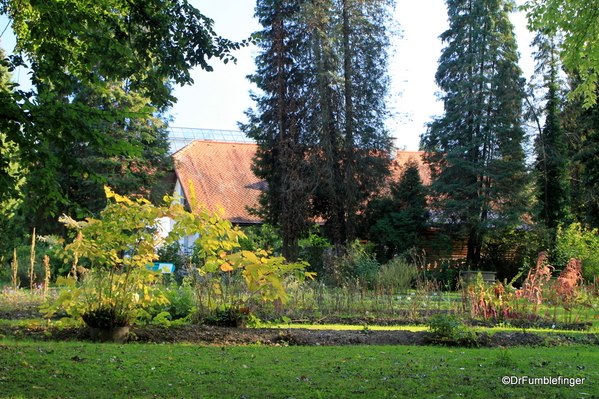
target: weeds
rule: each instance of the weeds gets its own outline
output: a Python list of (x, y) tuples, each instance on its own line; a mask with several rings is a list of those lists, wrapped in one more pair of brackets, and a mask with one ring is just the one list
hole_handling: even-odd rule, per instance
[(538, 256), (535, 269), (530, 270), (522, 288), (521, 295), (535, 304), (534, 311), (538, 311), (538, 306), (543, 302), (544, 298), (543, 293), (549, 280), (551, 279), (553, 266), (547, 264), (547, 252), (541, 252)]

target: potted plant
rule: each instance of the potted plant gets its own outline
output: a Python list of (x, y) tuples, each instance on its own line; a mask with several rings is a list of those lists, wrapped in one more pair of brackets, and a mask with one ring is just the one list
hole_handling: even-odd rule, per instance
[(167, 209), (154, 206), (144, 199), (133, 200), (117, 195), (107, 188), (106, 193), (110, 203), (101, 213), (98, 219), (89, 218), (84, 221), (76, 221), (66, 215), (59, 219), (68, 227), (77, 231), (77, 236), (72, 243), (66, 245), (62, 256), (65, 262), (72, 262), (73, 269), (69, 277), (57, 279), (57, 284), (64, 286), (56, 302), (45, 309), (50, 317), (58, 310), (64, 311), (72, 318), (83, 321), (89, 326), (92, 339), (103, 341), (124, 341), (130, 327), (146, 308), (153, 305), (168, 304), (168, 300), (157, 285), (160, 273), (148, 270), (147, 266), (156, 260), (155, 246), (162, 240), (158, 234), (159, 218), (166, 215)]

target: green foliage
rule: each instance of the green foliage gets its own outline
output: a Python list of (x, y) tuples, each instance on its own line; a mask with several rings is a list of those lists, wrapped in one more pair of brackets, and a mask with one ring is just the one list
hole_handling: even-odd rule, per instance
[(418, 164), (414, 161), (410, 161), (406, 165), (399, 181), (390, 185), (390, 196), (373, 199), (367, 206), (365, 224), (367, 237), (377, 244), (377, 252), (379, 261), (387, 261), (398, 255), (402, 254), (420, 243), (420, 236), (425, 228), (429, 213), (427, 209), (426, 191), (420, 178)]
[(571, 97), (582, 97), (584, 108), (589, 108), (596, 104), (598, 71), (597, 73), (596, 66), (599, 61), (599, 23), (594, 12), (599, 4), (595, 0), (590, 1), (584, 0), (528, 0), (523, 7), (529, 20), (529, 28), (536, 31), (547, 32), (551, 34), (563, 33), (564, 40), (560, 54), (565, 69), (579, 72), (582, 79), (581, 84), (571, 93)]
[[(309, 73), (299, 60), (305, 60), (310, 48), (305, 32), (305, 28), (300, 17), (301, 1), (293, 0), (274, 1), (266, 0), (256, 2), (256, 16), (264, 29), (258, 33), (260, 53), (256, 58), (257, 74), (249, 77), (264, 94), (259, 96), (254, 96), (258, 109), (248, 111), (249, 124), (240, 126), (242, 130), (257, 142), (258, 147), (253, 167), (254, 174), (268, 183), (266, 189), (260, 193), (260, 208), (256, 211), (266, 222), (280, 227), (282, 243), (282, 254), (294, 262), (298, 258), (298, 241), (309, 227), (309, 199), (313, 184), (313, 167), (307, 162), (309, 149), (307, 145), (304, 117), (306, 106), (302, 97), (306, 90), (303, 86)], [(289, 62), (292, 58), (295, 62)]]
[[(54, 218), (60, 214), (59, 205), (69, 204), (69, 183), (60, 180), (80, 177), (102, 179), (98, 170), (78, 156), (84, 149), (94, 154), (102, 154), (113, 161), (121, 157), (130, 160), (141, 155), (149, 141), (139, 136), (115, 135), (106, 127), (115, 125), (130, 126), (128, 122), (140, 117), (147, 118), (155, 109), (162, 112), (175, 101), (171, 93), (171, 84), (192, 84), (190, 70), (197, 65), (206, 70), (213, 70), (207, 61), (211, 58), (220, 58), (226, 62), (233, 59), (230, 53), (245, 43), (233, 43), (216, 35), (212, 28), (214, 22), (186, 1), (162, 1), (146, 0), (139, 2), (73, 0), (44, 2), (6, 0), (0, 8), (0, 14), (8, 18), (17, 41), (15, 55), (3, 59), (2, 65), (10, 70), (25, 65), (30, 68), (31, 90), (1, 91), (0, 96), (0, 132), (0, 202), (7, 198), (19, 199), (19, 188), (26, 176), (31, 192), (43, 197), (46, 204), (53, 204), (46, 212)], [(108, 102), (82, 101), (80, 94), (90, 91), (101, 97), (110, 93), (117, 97)], [(133, 104), (124, 99), (128, 95), (139, 96)], [(122, 91), (117, 93), (111, 86), (118, 84)], [(139, 107), (140, 97), (144, 105)]]
[[(92, 146), (85, 140), (73, 139), (70, 144), (70, 157), (78, 163), (84, 165), (87, 171), (73, 175), (70, 165), (56, 167), (54, 184), (59, 187), (64, 198), (46, 197), (43, 193), (44, 188), (38, 184), (36, 166), (30, 167), (30, 172), (33, 176), (23, 185), (24, 199), (20, 211), (27, 215), (28, 223), (35, 226), (41, 234), (56, 234), (66, 236), (65, 229), (56, 219), (55, 214), (66, 214), (79, 219), (86, 217), (96, 217), (107, 205), (102, 186), (107, 185), (121, 195), (140, 197), (159, 203), (166, 192), (166, 188), (163, 179), (167, 171), (172, 170), (172, 160), (168, 153), (168, 146), (166, 124), (156, 108), (149, 105), (149, 99), (129, 90), (124, 83), (112, 83), (105, 87), (81, 87), (75, 90), (73, 102), (90, 108), (109, 109), (128, 113), (128, 117), (94, 122), (95, 128), (104, 136), (104, 140), (116, 142), (122, 140), (139, 146), (139, 153), (123, 154)], [(60, 150), (49, 148), (51, 154), (57, 154)]]
[(258, 73), (250, 78), (264, 93), (255, 97), (258, 110), (247, 113), (251, 122), (241, 127), (259, 145), (254, 168), (255, 173), (269, 183), (261, 198), (259, 211), (267, 221), (281, 227), (284, 256), (288, 249), (294, 260), (298, 254), (297, 244), (311, 224), (310, 218), (322, 218), (325, 222), (324, 233), (338, 249), (355, 239), (359, 214), (368, 200), (379, 190), (388, 171), (389, 160), (381, 154), (391, 150), (391, 144), (384, 126), (386, 96), (388, 88), (387, 73), (391, 1), (339, 1), (327, 0), (312, 2), (293, 0), (276, 1), (266, 0), (257, 2), (256, 13), (264, 29), (259, 33), (261, 51), (256, 60)]
[[(264, 300), (280, 300), (284, 303), (287, 299), (283, 284), (284, 278), (291, 273), (301, 280), (314, 274), (303, 271), (306, 265), (302, 263), (287, 263), (283, 257), (270, 257), (265, 250), (254, 251), (240, 250), (239, 239), (246, 237), (239, 229), (233, 227), (230, 221), (223, 219), (218, 212), (210, 212), (200, 207), (192, 199), (192, 209), (197, 209), (196, 213), (191, 213), (171, 198), (167, 198), (169, 207), (157, 207), (143, 199), (132, 200), (114, 193), (106, 187), (106, 194), (109, 199), (114, 198), (115, 202), (108, 205), (101, 214), (101, 219), (90, 219), (79, 223), (65, 215), (61, 221), (79, 232), (77, 238), (65, 247), (64, 262), (73, 262), (74, 268), (80, 258), (88, 260), (91, 269), (77, 268), (85, 275), (82, 284), (76, 288), (65, 289), (56, 303), (47, 310), (51, 314), (58, 309), (65, 309), (72, 317), (80, 317), (90, 325), (100, 318), (109, 320), (112, 325), (128, 325), (137, 318), (144, 308), (168, 304), (168, 299), (156, 284), (160, 275), (145, 268), (157, 259), (155, 248), (162, 242), (169, 244), (184, 236), (198, 234), (195, 244), (198, 264), (193, 272), (204, 278), (211, 288), (210, 295), (223, 295), (221, 285), (223, 276), (240, 275), (252, 296), (259, 296)], [(170, 217), (176, 222), (172, 231), (163, 239), (157, 233), (161, 217)], [(214, 308), (214, 298), (209, 295), (205, 304), (199, 297), (198, 307)], [(76, 281), (66, 279), (63, 284), (73, 285)], [(238, 308), (240, 304), (235, 302), (233, 309)]]
[(405, 293), (414, 283), (418, 275), (418, 271), (415, 265), (408, 262), (404, 259), (400, 257), (396, 257), (385, 264), (381, 265), (378, 271), (376, 283), (393, 293)]
[(491, 229), (510, 229), (521, 223), (520, 216), (528, 211), (527, 174), (523, 148), (524, 132), (521, 124), (523, 89), (516, 42), (508, 15), (513, 5), (511, 1), (499, 0), (473, 2), (464, 0), (447, 1), (450, 27), (440, 36), (446, 45), (440, 58), (436, 80), (443, 92), (445, 114), (431, 123), (427, 132), (422, 138), (422, 145), (427, 152), (426, 161), (431, 167), (433, 182), (431, 187), (435, 200), (434, 205), (441, 219), (447, 220), (462, 240), (467, 240), (468, 249), (467, 260), (473, 266), (479, 265), (485, 237)]
[(593, 281), (595, 277), (599, 275), (599, 234), (598, 230), (584, 227), (579, 223), (573, 223), (566, 227), (561, 226), (558, 230), (555, 249), (553, 257), (558, 268), (564, 268), (569, 262), (570, 258), (582, 259), (582, 271), (584, 278), (588, 281)]
[[(61, 262), (58, 256), (59, 249), (56, 246), (47, 244), (48, 243), (36, 243), (34, 259), (34, 285), (37, 286), (44, 282), (45, 272), (42, 260), (45, 255), (50, 256), (51, 268), (51, 275), (56, 276), (60, 270)], [(17, 258), (19, 267), (18, 271), (18, 275), (20, 282), (20, 286), (29, 288), (31, 285), (29, 270), (31, 262), (31, 245), (27, 246), (21, 246), (17, 247)]]
[(438, 313), (429, 318), (428, 321), (429, 331), (431, 335), (428, 339), (435, 344), (449, 345), (472, 346), (477, 346), (476, 338), (475, 334), (467, 329), (467, 328), (455, 315), (449, 314)]
[(545, 123), (537, 138), (536, 145), (536, 151), (537, 157), (535, 167), (537, 174), (537, 185), (538, 189), (537, 198), (540, 206), (539, 217), (552, 232), (556, 230), (558, 225), (570, 217), (570, 194), (568, 149), (566, 143), (565, 133), (560, 116), (561, 110), (560, 82), (558, 78), (559, 66), (558, 60), (559, 40), (555, 35), (548, 36), (538, 33), (534, 43), (539, 48), (536, 55), (537, 65), (537, 72), (544, 70), (544, 86), (547, 90), (545, 97)]
[(195, 314), (197, 309), (191, 279), (188, 277), (184, 277), (180, 285), (177, 283), (176, 279), (172, 278), (169, 283), (162, 291), (163, 295), (167, 298), (168, 302), (167, 304), (158, 308), (160, 310), (166, 312), (168, 321), (183, 319), (187, 320), (191, 316)]
[(157, 262), (164, 263), (173, 263), (175, 266), (175, 273), (174, 278), (177, 282), (182, 283), (181, 279), (182, 277), (181, 275), (186, 263), (189, 256), (189, 251), (184, 248), (179, 241), (174, 241), (169, 244), (162, 245), (158, 248), (157, 253), (158, 257)]
[[(66, 245), (62, 257), (66, 263), (72, 263), (74, 270), (71, 278), (59, 278), (56, 283), (65, 286), (56, 302), (46, 309), (49, 317), (58, 310), (63, 310), (72, 317), (83, 321), (91, 327), (105, 328), (131, 325), (142, 312), (143, 308), (155, 305), (165, 305), (168, 301), (157, 285), (160, 274), (146, 269), (147, 265), (152, 264), (156, 258), (155, 248), (160, 240), (156, 232), (159, 223), (158, 218), (164, 216), (166, 209), (154, 207), (146, 200), (140, 199), (134, 201), (116, 194), (106, 187), (106, 196), (109, 200), (114, 199), (101, 213), (101, 219), (94, 219), (78, 222), (66, 216), (61, 217), (61, 221), (70, 228), (76, 230), (78, 235), (73, 242)], [(89, 262), (90, 268), (76, 267), (80, 258)], [(83, 281), (77, 286), (75, 278), (79, 273)]]
[(508, 229), (504, 229), (497, 231), (490, 231), (485, 240), (484, 247), (480, 270), (496, 271), (498, 281), (509, 280), (515, 276), (523, 265), (533, 265), (536, 261), (538, 253), (549, 245), (551, 245), (550, 231), (542, 224), (534, 224), (532, 225), (525, 225), (524, 228)]
[(246, 227), (242, 229), (247, 238), (241, 238), (240, 243), (242, 249), (251, 251), (259, 249), (264, 249), (274, 254), (282, 254), (282, 240), (279, 231), (273, 226), (267, 223), (256, 226)]
[(378, 271), (380, 266), (371, 250), (357, 242), (347, 247), (345, 253), (342, 255), (329, 254), (326, 261), (325, 270), (323, 277), (323, 281), (334, 286), (342, 286), (349, 282), (367, 283), (371, 288), (376, 280)]
[(314, 226), (305, 238), (299, 239), (299, 258), (304, 261), (306, 261), (310, 266), (306, 269), (312, 272), (315, 272), (317, 276), (323, 275), (325, 272), (325, 262), (326, 254), (332, 251), (333, 247), (326, 238), (322, 236), (320, 226)]
[[(575, 220), (594, 228), (599, 227), (599, 182), (597, 178), (599, 174), (599, 106), (595, 105), (585, 110), (578, 99), (568, 101), (565, 105), (563, 115), (564, 127), (568, 140), (569, 155), (571, 160), (570, 165), (571, 187), (572, 192), (571, 199), (571, 205)], [(579, 84), (579, 79), (576, 73), (571, 73), (570, 78), (570, 84), (573, 89)]]
[[(238, 271), (245, 282), (248, 290), (254, 295), (260, 296), (264, 300), (272, 301), (278, 299), (285, 302), (286, 298), (283, 282), (285, 275), (292, 274), (302, 281), (306, 277), (312, 277), (313, 273), (303, 272), (306, 263), (287, 263), (283, 257), (271, 257), (268, 252), (264, 250), (250, 251), (241, 249), (240, 240), (246, 238), (245, 234), (238, 228), (234, 228), (229, 220), (223, 219), (219, 212), (210, 212), (197, 206), (192, 198), (192, 209), (197, 209), (194, 214), (184, 211), (181, 205), (174, 204), (170, 206), (176, 206), (176, 223), (171, 234), (178, 237), (195, 234), (199, 235), (195, 242), (195, 257), (199, 263), (195, 270), (200, 277), (207, 277), (209, 284), (214, 288), (213, 295), (222, 295), (220, 284), (222, 276)], [(214, 308), (213, 298), (208, 298), (208, 303), (201, 305)]]
[(439, 313), (429, 318), (428, 323), (428, 327), (430, 332), (439, 338), (443, 338), (456, 339), (462, 331), (464, 326), (462, 322), (454, 315), (450, 314), (443, 314)]

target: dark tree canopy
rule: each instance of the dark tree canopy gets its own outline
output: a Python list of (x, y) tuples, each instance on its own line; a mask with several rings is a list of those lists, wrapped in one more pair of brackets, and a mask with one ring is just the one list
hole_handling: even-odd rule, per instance
[(536, 151), (537, 157), (535, 165), (538, 177), (537, 182), (537, 197), (540, 205), (539, 218), (551, 231), (555, 232), (559, 224), (565, 222), (570, 215), (569, 165), (566, 139), (561, 119), (562, 99), (559, 75), (560, 66), (559, 57), (559, 42), (557, 37), (539, 33), (535, 39), (537, 50), (535, 57), (537, 64), (536, 73), (543, 75), (545, 93), (545, 122), (536, 141)]
[[(111, 156), (138, 157), (143, 153), (144, 140), (140, 137), (111, 135), (105, 127), (110, 124), (127, 124), (131, 118), (148, 118), (154, 110), (161, 112), (175, 101), (171, 93), (171, 84), (191, 84), (190, 70), (194, 65), (210, 71), (209, 58), (231, 59), (230, 51), (241, 46), (217, 36), (212, 28), (213, 21), (203, 15), (185, 0), (166, 2), (159, 0), (126, 1), (114, 0), (17, 1), (5, 0), (0, 4), (0, 12), (11, 20), (17, 41), (16, 54), (3, 61), (10, 70), (20, 65), (28, 65), (33, 88), (29, 93), (21, 90), (1, 93), (0, 102), (0, 131), (4, 135), (3, 148), (15, 147), (23, 174), (7, 173), (5, 151), (1, 151), (0, 170), (0, 201), (17, 194), (16, 186), (24, 174), (34, 182), (36, 190), (44, 195), (44, 202), (32, 202), (33, 209), (41, 208), (46, 201), (53, 203), (65, 202), (65, 192), (54, 182), (63, 172), (75, 177), (86, 174), (94, 177), (95, 173), (81, 158), (72, 156), (74, 143), (84, 143), (86, 150)], [(134, 93), (146, 99), (148, 108), (112, 107), (77, 100), (77, 94), (88, 90), (97, 93), (109, 92), (116, 81), (129, 93)], [(49, 209), (50, 216), (57, 210)]]
[(523, 96), (523, 83), (518, 65), (518, 55), (512, 26), (507, 15), (513, 7), (513, 3), (502, 0), (447, 0), (450, 28), (440, 36), (447, 45), (440, 56), (436, 80), (443, 93), (445, 114), (433, 122), (423, 137), (423, 146), (428, 152), (426, 159), (431, 166), (433, 180), (432, 189), (437, 199), (436, 204), (444, 217), (460, 228), (460, 234), (468, 241), (468, 260), (473, 266), (479, 263), (486, 233), (490, 228), (499, 229), (519, 223), (519, 218), (526, 210), (525, 186), (527, 178), (522, 145), (524, 134), (521, 124), (521, 104)]
[(292, 261), (298, 258), (298, 241), (309, 226), (309, 200), (313, 186), (313, 178), (312, 167), (308, 161), (309, 144), (305, 122), (306, 104), (303, 98), (306, 94), (305, 82), (309, 79), (310, 70), (305, 67), (307, 48), (307, 26), (299, 17), (304, 1), (282, 0), (258, 1), (255, 14), (264, 28), (258, 35), (261, 52), (256, 58), (257, 72), (249, 78), (264, 92), (263, 96), (254, 96), (258, 111), (248, 111), (249, 123), (241, 126), (243, 131), (258, 142), (258, 148), (253, 168), (255, 174), (267, 182), (267, 187), (260, 197), (260, 208), (257, 213), (267, 222), (281, 227), (283, 242), (283, 256)]
[(258, 73), (251, 78), (265, 94), (256, 97), (258, 111), (249, 113), (251, 122), (242, 128), (249, 136), (255, 138), (260, 146), (255, 171), (270, 184), (262, 199), (262, 213), (281, 226), (290, 246), (308, 226), (309, 217), (322, 219), (325, 223), (325, 233), (339, 247), (355, 236), (357, 216), (371, 196), (376, 193), (388, 171), (388, 159), (384, 156), (390, 148), (390, 141), (384, 128), (385, 108), (388, 81), (386, 73), (390, 4), (386, 1), (336, 0), (264, 0), (258, 2), (257, 14), (265, 30), (260, 32), (262, 52), (257, 58)]
[(390, 183), (390, 191), (387, 195), (371, 200), (365, 213), (365, 237), (377, 244), (377, 251), (380, 261), (384, 262), (407, 251), (413, 247), (419, 245), (422, 233), (426, 228), (426, 224), (429, 214), (427, 207), (426, 190), (420, 177), (418, 164), (414, 161), (410, 161), (405, 165), (399, 181)]

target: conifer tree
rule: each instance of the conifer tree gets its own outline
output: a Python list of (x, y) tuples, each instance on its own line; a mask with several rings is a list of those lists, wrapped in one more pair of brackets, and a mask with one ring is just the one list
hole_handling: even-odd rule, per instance
[[(595, 228), (599, 227), (599, 112), (599, 106), (595, 104), (589, 108), (584, 108), (582, 101), (578, 98), (569, 98), (564, 105), (562, 117), (568, 150), (572, 217), (579, 222)], [(569, 72), (569, 82), (571, 89), (575, 90), (580, 81), (576, 72)]]
[(417, 245), (425, 228), (429, 213), (427, 209), (426, 190), (420, 177), (418, 165), (413, 159), (406, 164), (399, 180), (390, 184), (390, 191), (389, 195), (372, 200), (368, 205), (364, 222), (366, 231), (364, 235), (377, 244), (379, 260), (384, 262), (404, 252)]
[(510, 0), (447, 0), (450, 28), (440, 36), (447, 45), (442, 51), (435, 80), (443, 92), (444, 115), (431, 123), (427, 132), (422, 138), (427, 153), (426, 160), (431, 166), (433, 181), (432, 186), (440, 217), (458, 227), (460, 236), (467, 241), (467, 261), (474, 267), (481, 261), (481, 252), (488, 230), (492, 228), (497, 230), (517, 224), (527, 205), (524, 193), (527, 178), (522, 145), (524, 134), (521, 124), (521, 107), (523, 88), (516, 44), (508, 14), (514, 6)]
[(390, 149), (390, 141), (384, 126), (386, 114), (385, 101), (388, 89), (387, 68), (387, 52), (390, 34), (389, 26), (392, 3), (384, 0), (369, 1), (359, 0), (318, 0), (311, 3), (312, 11), (307, 13), (309, 25), (313, 27), (312, 42), (316, 69), (315, 94), (310, 101), (310, 114), (308, 122), (314, 132), (318, 150), (312, 158), (319, 176), (313, 201), (314, 215), (325, 220), (325, 233), (338, 249), (356, 237), (358, 215), (363, 211), (365, 205), (379, 190), (388, 174), (389, 160), (384, 156)]
[(256, 60), (258, 71), (252, 78), (264, 94), (256, 97), (257, 111), (248, 113), (251, 122), (241, 127), (249, 136), (257, 140), (259, 148), (255, 164), (255, 173), (269, 184), (261, 199), (261, 213), (267, 221), (276, 223), (282, 228), (284, 247), (292, 246), (309, 225), (309, 217), (325, 220), (325, 232), (331, 241), (341, 247), (355, 235), (358, 214), (370, 196), (376, 193), (388, 171), (388, 162), (383, 153), (390, 149), (390, 141), (383, 125), (386, 114), (384, 102), (388, 83), (386, 78), (388, 37), (389, 2), (385, 0), (260, 0), (257, 7), (257, 14), (264, 28), (260, 34), (262, 51)]
[(539, 217), (550, 230), (554, 234), (559, 224), (565, 222), (570, 214), (569, 208), (570, 200), (567, 145), (561, 119), (561, 88), (558, 74), (560, 66), (558, 38), (554, 35), (546, 35), (539, 32), (533, 44), (537, 46), (535, 57), (537, 64), (536, 74), (542, 74), (546, 90), (545, 101), (545, 123), (536, 141), (536, 152), (537, 156), (535, 165), (537, 172), (538, 201), (540, 205)]
[(248, 110), (249, 123), (240, 127), (250, 137), (256, 140), (258, 147), (253, 169), (255, 174), (266, 181), (267, 185), (260, 196), (260, 208), (256, 211), (265, 221), (281, 228), (283, 243), (283, 257), (294, 262), (298, 256), (298, 241), (309, 226), (309, 197), (313, 188), (313, 180), (310, 166), (307, 160), (308, 142), (306, 141), (304, 96), (309, 88), (306, 82), (310, 75), (310, 67), (306, 67), (307, 52), (306, 47), (307, 37), (306, 28), (300, 17), (303, 0), (265, 0), (257, 2), (256, 15), (264, 28), (259, 34), (261, 53), (256, 59), (257, 73), (250, 78), (264, 94), (260, 96), (254, 96), (257, 106), (257, 111)]

